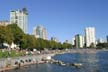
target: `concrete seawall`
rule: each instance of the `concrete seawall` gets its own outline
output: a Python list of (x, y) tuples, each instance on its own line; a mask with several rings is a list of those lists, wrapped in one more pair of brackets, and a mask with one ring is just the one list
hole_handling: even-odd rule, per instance
[(49, 56), (54, 56), (56, 54), (42, 54), (44, 55), (39, 55), (27, 56), (14, 58), (8, 58), (0, 59), (0, 72), (5, 70), (12, 69), (18, 66), (18, 64), (16, 65), (15, 63), (19, 63), (19, 61), (21, 66), (22, 66), (30, 64), (41, 63), (43, 63), (42, 59), (45, 58)]

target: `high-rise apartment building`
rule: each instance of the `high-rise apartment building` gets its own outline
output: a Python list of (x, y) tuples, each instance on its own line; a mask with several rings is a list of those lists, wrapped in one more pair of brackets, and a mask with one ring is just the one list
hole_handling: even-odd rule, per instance
[(64, 42), (69, 44), (69, 40), (65, 40)]
[(108, 42), (108, 36), (106, 36), (107, 40), (107, 44)]
[(75, 43), (75, 37), (71, 39), (73, 40), (71, 42), (74, 47)]
[(87, 27), (85, 30), (85, 37), (86, 47), (90, 47), (92, 43), (95, 47), (96, 40), (95, 35), (95, 28), (93, 27)]
[(57, 42), (59, 42), (57, 38), (55, 37), (51, 37), (51, 40)]
[(10, 23), (12, 24), (16, 24), (22, 29), (24, 33), (27, 33), (27, 18), (28, 14), (26, 8), (21, 9), (23, 10), (12, 10), (10, 13)]
[(84, 42), (85, 44), (84, 40), (84, 36), (83, 36), (79, 34), (78, 33), (75, 37), (75, 44), (76, 48), (83, 48), (84, 46)]
[(41, 38), (47, 40), (47, 32), (45, 28), (43, 26), (39, 25), (33, 29), (33, 35), (37, 38)]

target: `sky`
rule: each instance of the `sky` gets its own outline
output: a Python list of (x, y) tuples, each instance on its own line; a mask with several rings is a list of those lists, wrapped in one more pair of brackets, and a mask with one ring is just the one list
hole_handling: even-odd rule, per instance
[(23, 9), (21, 8), (26, 7), (28, 11), (28, 33), (31, 34), (32, 34), (33, 30), (33, 26), (34, 27), (41, 24), (42, 25), (47, 29), (48, 35), (48, 39), (53, 36), (58, 38), (59, 41), (71, 40), (76, 34), (80, 34), (84, 35), (84, 31), (85, 27), (95, 27), (96, 29), (96, 37), (99, 38), (105, 38), (108, 33), (108, 0), (0, 0), (0, 20), (9, 20), (10, 13), (8, 13), (12, 10)]

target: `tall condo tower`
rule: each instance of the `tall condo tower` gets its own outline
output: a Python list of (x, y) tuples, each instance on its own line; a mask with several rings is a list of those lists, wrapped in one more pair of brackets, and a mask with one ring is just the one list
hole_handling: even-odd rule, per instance
[(28, 15), (27, 10), (28, 9), (24, 8), (21, 10), (14, 10), (10, 11), (10, 23), (13, 24), (17, 24), (19, 28), (20, 27), (24, 33), (27, 33), (27, 17)]
[(75, 44), (76, 48), (83, 48), (84, 46), (84, 36), (83, 36), (79, 34), (78, 33), (75, 37)]
[(95, 27), (87, 27), (85, 30), (85, 37), (86, 47), (90, 47), (92, 43), (93, 45), (94, 43), (94, 47), (96, 43), (95, 40), (96, 40), (95, 35)]
[(47, 33), (46, 28), (45, 28), (41, 25), (39, 25), (33, 29), (33, 35), (37, 38), (41, 38), (47, 40)]
[(106, 36), (107, 40), (107, 44), (108, 42), (108, 35)]

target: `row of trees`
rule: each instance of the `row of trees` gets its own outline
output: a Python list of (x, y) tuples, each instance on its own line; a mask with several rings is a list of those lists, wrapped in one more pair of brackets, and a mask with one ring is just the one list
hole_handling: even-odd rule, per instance
[(60, 43), (59, 41), (59, 43), (52, 40), (44, 40), (40, 38), (38, 38), (36, 39), (33, 35), (25, 34), (24, 33), (17, 25), (18, 24), (11, 24), (7, 26), (0, 26), (0, 44), (5, 43), (11, 44), (13, 42), (18, 45), (21, 47), (19, 48), (26, 49), (30, 49), (34, 48), (39, 49), (45, 49), (43, 48), (54, 49), (58, 48), (61, 49), (68, 48), (72, 48), (72, 45), (64, 42), (65, 43)]
[(99, 43), (98, 45), (97, 43), (97, 48), (102, 49), (103, 48), (107, 48), (108, 50), (108, 43)]

